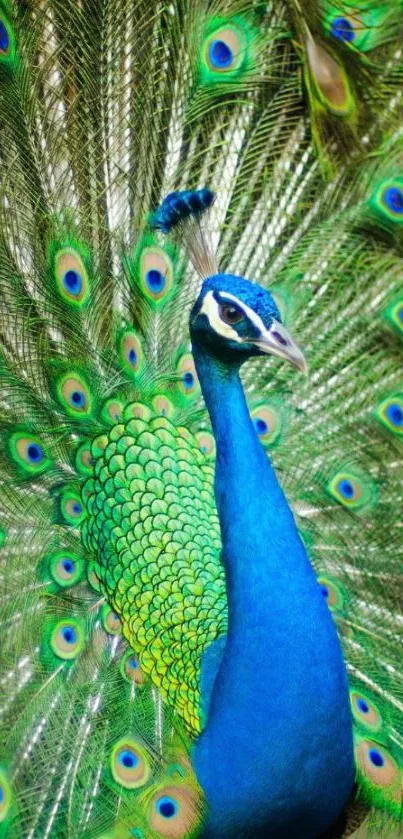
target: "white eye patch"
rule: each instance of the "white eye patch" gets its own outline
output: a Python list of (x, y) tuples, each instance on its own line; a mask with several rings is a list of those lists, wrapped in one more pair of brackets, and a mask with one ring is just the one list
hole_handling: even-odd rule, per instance
[(243, 343), (245, 339), (241, 338), (233, 327), (222, 320), (219, 313), (220, 306), (224, 303), (235, 304), (250, 322), (258, 330), (260, 335), (264, 335), (266, 330), (262, 320), (253, 310), (235, 296), (226, 292), (222, 294), (222, 299), (219, 303), (215, 298), (213, 292), (209, 290), (204, 299), (200, 312), (206, 315), (212, 329), (218, 334), (225, 338), (230, 339), (239, 343)]

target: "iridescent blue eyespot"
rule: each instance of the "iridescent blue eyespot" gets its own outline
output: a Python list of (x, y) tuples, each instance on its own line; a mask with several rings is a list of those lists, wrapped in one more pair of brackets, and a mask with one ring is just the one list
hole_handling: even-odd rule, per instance
[(78, 502), (74, 502), (72, 506), (72, 510), (74, 514), (79, 515), (82, 511), (82, 507)]
[(62, 566), (64, 570), (67, 574), (71, 574), (73, 573), (75, 569), (75, 565), (73, 561), (70, 559), (66, 558), (62, 560)]
[(146, 281), (151, 291), (156, 292), (162, 291), (165, 285), (165, 278), (163, 274), (158, 270), (154, 269), (150, 269), (146, 275)]
[(398, 310), (398, 316), (399, 320), (403, 323), (403, 307)]
[(369, 713), (369, 707), (368, 703), (364, 700), (360, 698), (359, 698), (356, 703), (358, 708), (362, 713), (367, 714)]
[(352, 42), (355, 38), (356, 34), (353, 26), (351, 22), (348, 18), (342, 17), (338, 17), (333, 20), (331, 28), (331, 34), (338, 40), (344, 42)]
[(156, 808), (159, 814), (164, 818), (169, 819), (173, 817), (177, 814), (178, 810), (178, 804), (172, 797), (164, 796), (157, 800), (156, 804)]
[(133, 751), (126, 750), (119, 752), (118, 759), (122, 766), (126, 768), (131, 769), (135, 767), (139, 762), (139, 758)]
[(383, 199), (388, 209), (397, 214), (403, 214), (403, 191), (396, 187), (388, 187), (383, 194)]
[(265, 434), (268, 432), (269, 428), (267, 423), (261, 418), (258, 418), (254, 420), (254, 422), (255, 428), (258, 434)]
[(370, 760), (373, 765), (377, 767), (381, 767), (384, 766), (385, 761), (383, 756), (378, 750), (374, 749), (370, 749), (369, 753), (368, 754)]
[(0, 19), (0, 52), (7, 53), (10, 45), (10, 40), (8, 32), (3, 20)]
[(73, 627), (67, 626), (65, 626), (62, 630), (62, 634), (64, 641), (68, 644), (72, 644), (76, 643), (77, 639), (77, 635), (76, 631)]
[(397, 403), (393, 403), (388, 406), (386, 412), (387, 416), (391, 423), (396, 426), (403, 426), (403, 411), (401, 407)]
[(347, 499), (353, 498), (354, 493), (354, 489), (350, 481), (344, 479), (338, 483), (337, 488), (341, 495)]
[(137, 669), (139, 668), (139, 664), (137, 660), (134, 656), (131, 656), (128, 660), (127, 662), (127, 666), (131, 668), (129, 669)]
[(29, 460), (33, 463), (37, 464), (41, 462), (44, 458), (44, 454), (43, 450), (39, 445), (35, 443), (31, 443), (27, 449), (27, 453)]
[(73, 391), (71, 394), (70, 400), (72, 404), (76, 407), (84, 407), (86, 402), (85, 395), (83, 392), (77, 391)]
[(325, 597), (327, 599), (329, 595), (329, 589), (326, 587), (328, 586), (321, 586), (321, 592), (324, 598)]
[(74, 295), (79, 295), (81, 291), (83, 286), (83, 282), (81, 277), (79, 273), (74, 270), (70, 269), (66, 271), (63, 277), (63, 283), (65, 287), (68, 292)]
[(137, 360), (137, 355), (134, 349), (132, 348), (130, 348), (128, 352), (128, 357), (127, 355), (128, 360), (131, 365), (135, 365)]
[(183, 374), (182, 379), (182, 381), (186, 390), (190, 389), (193, 387), (194, 383), (194, 378), (193, 374), (189, 371), (187, 371)]
[(230, 66), (233, 60), (233, 54), (229, 46), (223, 40), (213, 40), (209, 46), (208, 53), (209, 58), (212, 65), (220, 69)]

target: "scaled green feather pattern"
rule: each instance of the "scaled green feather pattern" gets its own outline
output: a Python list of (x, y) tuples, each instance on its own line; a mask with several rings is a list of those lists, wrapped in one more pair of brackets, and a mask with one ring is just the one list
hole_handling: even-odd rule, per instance
[(88, 512), (88, 518), (83, 529), (84, 543), (95, 556), (94, 568), (102, 589), (122, 619), (124, 635), (138, 654), (142, 668), (161, 689), (191, 730), (199, 731), (199, 686), (201, 657), (207, 646), (226, 631), (227, 614), (224, 572), (220, 562), (221, 539), (213, 491), (214, 469), (201, 451), (196, 439), (185, 428), (177, 427), (164, 417), (154, 417), (147, 422), (132, 417), (129, 405), (124, 415), (125, 422), (115, 425), (109, 433), (106, 448), (101, 456), (95, 456), (94, 477), (85, 483), (82, 492)]

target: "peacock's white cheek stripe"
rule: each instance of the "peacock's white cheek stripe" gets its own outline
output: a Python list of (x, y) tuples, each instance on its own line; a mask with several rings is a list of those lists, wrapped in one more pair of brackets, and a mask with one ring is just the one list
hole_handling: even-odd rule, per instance
[(202, 308), (201, 306), (200, 314), (205, 314), (207, 317), (211, 328), (218, 334), (225, 338), (241, 343), (241, 339), (237, 332), (230, 325), (223, 322), (219, 314), (219, 304), (215, 298), (213, 292), (209, 291), (204, 298)]
[(257, 329), (259, 334), (264, 336), (266, 329), (262, 320), (252, 309), (234, 295), (226, 292), (221, 302), (217, 301), (212, 291), (210, 291), (205, 296), (200, 312), (206, 315), (212, 328), (218, 334), (227, 339), (235, 341), (239, 343), (243, 343), (244, 339), (228, 324), (223, 321), (219, 313), (219, 306), (223, 303), (234, 303), (244, 314), (251, 324)]

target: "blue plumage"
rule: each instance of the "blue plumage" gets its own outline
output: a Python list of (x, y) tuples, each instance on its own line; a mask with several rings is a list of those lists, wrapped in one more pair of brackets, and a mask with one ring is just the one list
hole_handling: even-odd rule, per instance
[[(244, 279), (224, 274), (206, 279), (191, 315), (192, 347), (200, 383), (213, 426), (217, 449), (215, 490), (223, 543), (223, 559), (226, 571), (229, 615), (228, 634), (224, 650), (216, 645), (211, 655), (207, 653), (203, 662), (202, 703), (207, 718), (204, 731), (194, 747), (193, 762), (210, 804), (206, 837), (256, 836), (268, 826), (276, 837), (316, 837), (337, 818), (351, 794), (354, 775), (351, 716), (346, 673), (337, 634), (286, 501), (251, 420), (239, 377), (239, 368), (249, 355), (262, 353), (259, 321), (250, 322), (248, 312), (256, 314), (265, 332), (280, 324), (279, 312), (270, 294)], [(219, 321), (220, 303), (229, 298), (245, 316), (234, 325), (242, 344), (225, 334), (227, 325)], [(298, 778), (290, 770), (290, 765), (299, 765)], [(283, 341), (291, 342), (290, 336), (284, 332)]]

